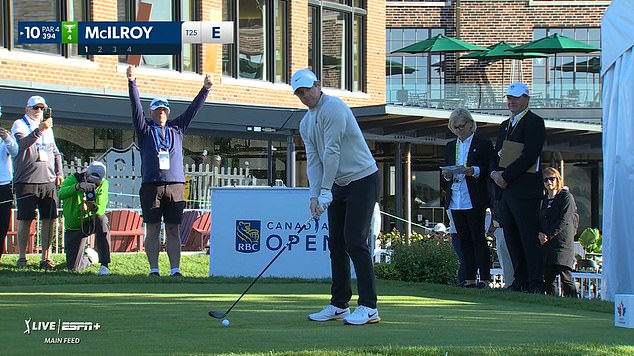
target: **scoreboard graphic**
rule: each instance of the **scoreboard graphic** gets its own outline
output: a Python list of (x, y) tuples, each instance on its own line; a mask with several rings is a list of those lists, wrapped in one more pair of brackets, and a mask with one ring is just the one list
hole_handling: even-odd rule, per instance
[(204, 22), (200, 21), (168, 22), (155, 21), (141, 22), (80, 22), (67, 21), (63, 22), (18, 22), (18, 43), (23, 44), (45, 43), (58, 44), (77, 44), (79, 55), (86, 55), (181, 54), (182, 43), (214, 43), (218, 44), (233, 43), (234, 22)]

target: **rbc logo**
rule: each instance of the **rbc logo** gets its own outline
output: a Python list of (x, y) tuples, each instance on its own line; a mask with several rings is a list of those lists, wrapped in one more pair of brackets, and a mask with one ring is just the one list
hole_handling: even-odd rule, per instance
[(236, 234), (235, 251), (243, 253), (252, 253), (260, 251), (260, 244), (261, 224), (259, 220), (236, 220)]

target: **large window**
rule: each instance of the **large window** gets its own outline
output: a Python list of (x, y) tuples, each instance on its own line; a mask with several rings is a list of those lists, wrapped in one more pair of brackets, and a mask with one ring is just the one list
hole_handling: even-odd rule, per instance
[(235, 44), (223, 44), (223, 75), (238, 78), (244, 78), (286, 83), (288, 74), (288, 0), (223, 0), (223, 21), (234, 21), (237, 32)]
[(308, 39), (308, 66), (320, 77), (323, 86), (353, 91), (365, 91), (365, 72), (363, 67), (365, 52), (365, 32), (366, 12), (362, 7), (364, 2), (357, 0), (353, 1), (349, 0), (316, 1), (310, 0), (309, 5), (308, 24), (309, 28)]
[[(177, 0), (173, 1), (157, 0), (118, 0), (117, 5), (118, 21), (135, 21), (139, 16), (139, 12), (138, 7), (140, 2), (151, 4), (151, 9), (148, 21), (196, 21), (198, 18), (198, 9), (196, 0)], [(199, 46), (195, 44), (183, 44), (181, 55), (143, 55), (141, 58), (141, 65), (143, 66), (181, 71), (199, 72)], [(119, 56), (119, 61), (125, 63), (127, 60), (127, 56)]]
[(444, 54), (433, 54), (425, 56), (397, 56), (389, 55), (391, 52), (415, 43), (432, 37), (438, 34), (444, 34), (444, 29), (420, 28), (394, 28), (387, 29), (386, 36), (388, 57), (386, 63), (386, 101), (390, 103), (419, 104), (415, 101), (424, 101), (430, 99), (439, 99), (443, 97), (444, 83)]
[[(596, 54), (581, 54), (572, 55), (568, 53), (560, 53), (546, 58), (533, 59), (533, 95), (538, 100), (542, 98), (544, 103), (549, 106), (564, 106), (576, 102), (594, 106), (592, 103), (597, 103), (600, 99), (600, 87), (599, 83), (600, 69), (600, 56)], [(539, 39), (556, 33), (600, 48), (600, 28), (543, 28), (533, 30), (533, 40)]]
[(40, 1), (9, 1), (11, 6), (7, 6), (7, 1), (0, 1), (0, 6), (2, 9), (2, 21), (0, 27), (0, 39), (2, 46), (10, 49), (35, 51), (38, 52), (62, 55), (66, 57), (77, 56), (77, 45), (49, 44), (25, 44), (17, 43), (18, 22), (23, 21), (39, 21), (48, 22), (71, 21), (89, 21), (90, 17), (89, 15), (90, 11), (88, 2), (80, 0), (42, 0)]

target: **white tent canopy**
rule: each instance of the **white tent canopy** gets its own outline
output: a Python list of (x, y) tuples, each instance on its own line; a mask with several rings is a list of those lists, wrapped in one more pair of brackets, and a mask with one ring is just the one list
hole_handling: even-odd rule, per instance
[(603, 112), (603, 154), (604, 176), (603, 219), (603, 275), (602, 298), (606, 300), (614, 300), (616, 293), (634, 294), (634, 225), (630, 225), (634, 196), (634, 86), (634, 48), (634, 0), (614, 0), (603, 15), (601, 33), (603, 90), (602, 94)]

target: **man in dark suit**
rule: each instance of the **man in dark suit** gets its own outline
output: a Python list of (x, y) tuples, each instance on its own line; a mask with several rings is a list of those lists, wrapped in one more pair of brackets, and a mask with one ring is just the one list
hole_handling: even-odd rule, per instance
[[(482, 138), (474, 134), (477, 126), (468, 110), (459, 107), (450, 114), (448, 127), (459, 139), (451, 141), (446, 145), (445, 156), (445, 165), (450, 166), (463, 166), (454, 170), (446, 169), (442, 171), (445, 182), (446, 199), (445, 206), (451, 213), (456, 230), (460, 240), (460, 249), (463, 255), (465, 278), (465, 287), (474, 287), (483, 288), (487, 286), (490, 276), (490, 254), (485, 235), (485, 220), (486, 210), (490, 202), (487, 190), (487, 185), (490, 169), (490, 160), (493, 150), (493, 145), (488, 139)], [(480, 273), (480, 282), (476, 277), (478, 269)]]
[[(495, 214), (501, 220), (507, 245), (514, 270), (514, 283), (508, 287), (510, 290), (543, 293), (543, 264), (538, 236), (538, 214), (539, 202), (543, 192), (539, 159), (545, 139), (545, 126), (543, 118), (528, 110), (529, 92), (526, 84), (518, 82), (510, 85), (506, 91), (507, 104), (512, 116), (500, 124), (495, 150), (494, 161), (497, 168), (491, 172), (490, 176), (497, 186), (498, 210)], [(509, 145), (521, 143), (520, 149), (512, 150)], [(500, 161), (509, 161), (502, 168)], [(511, 143), (504, 144), (505, 140)]]

